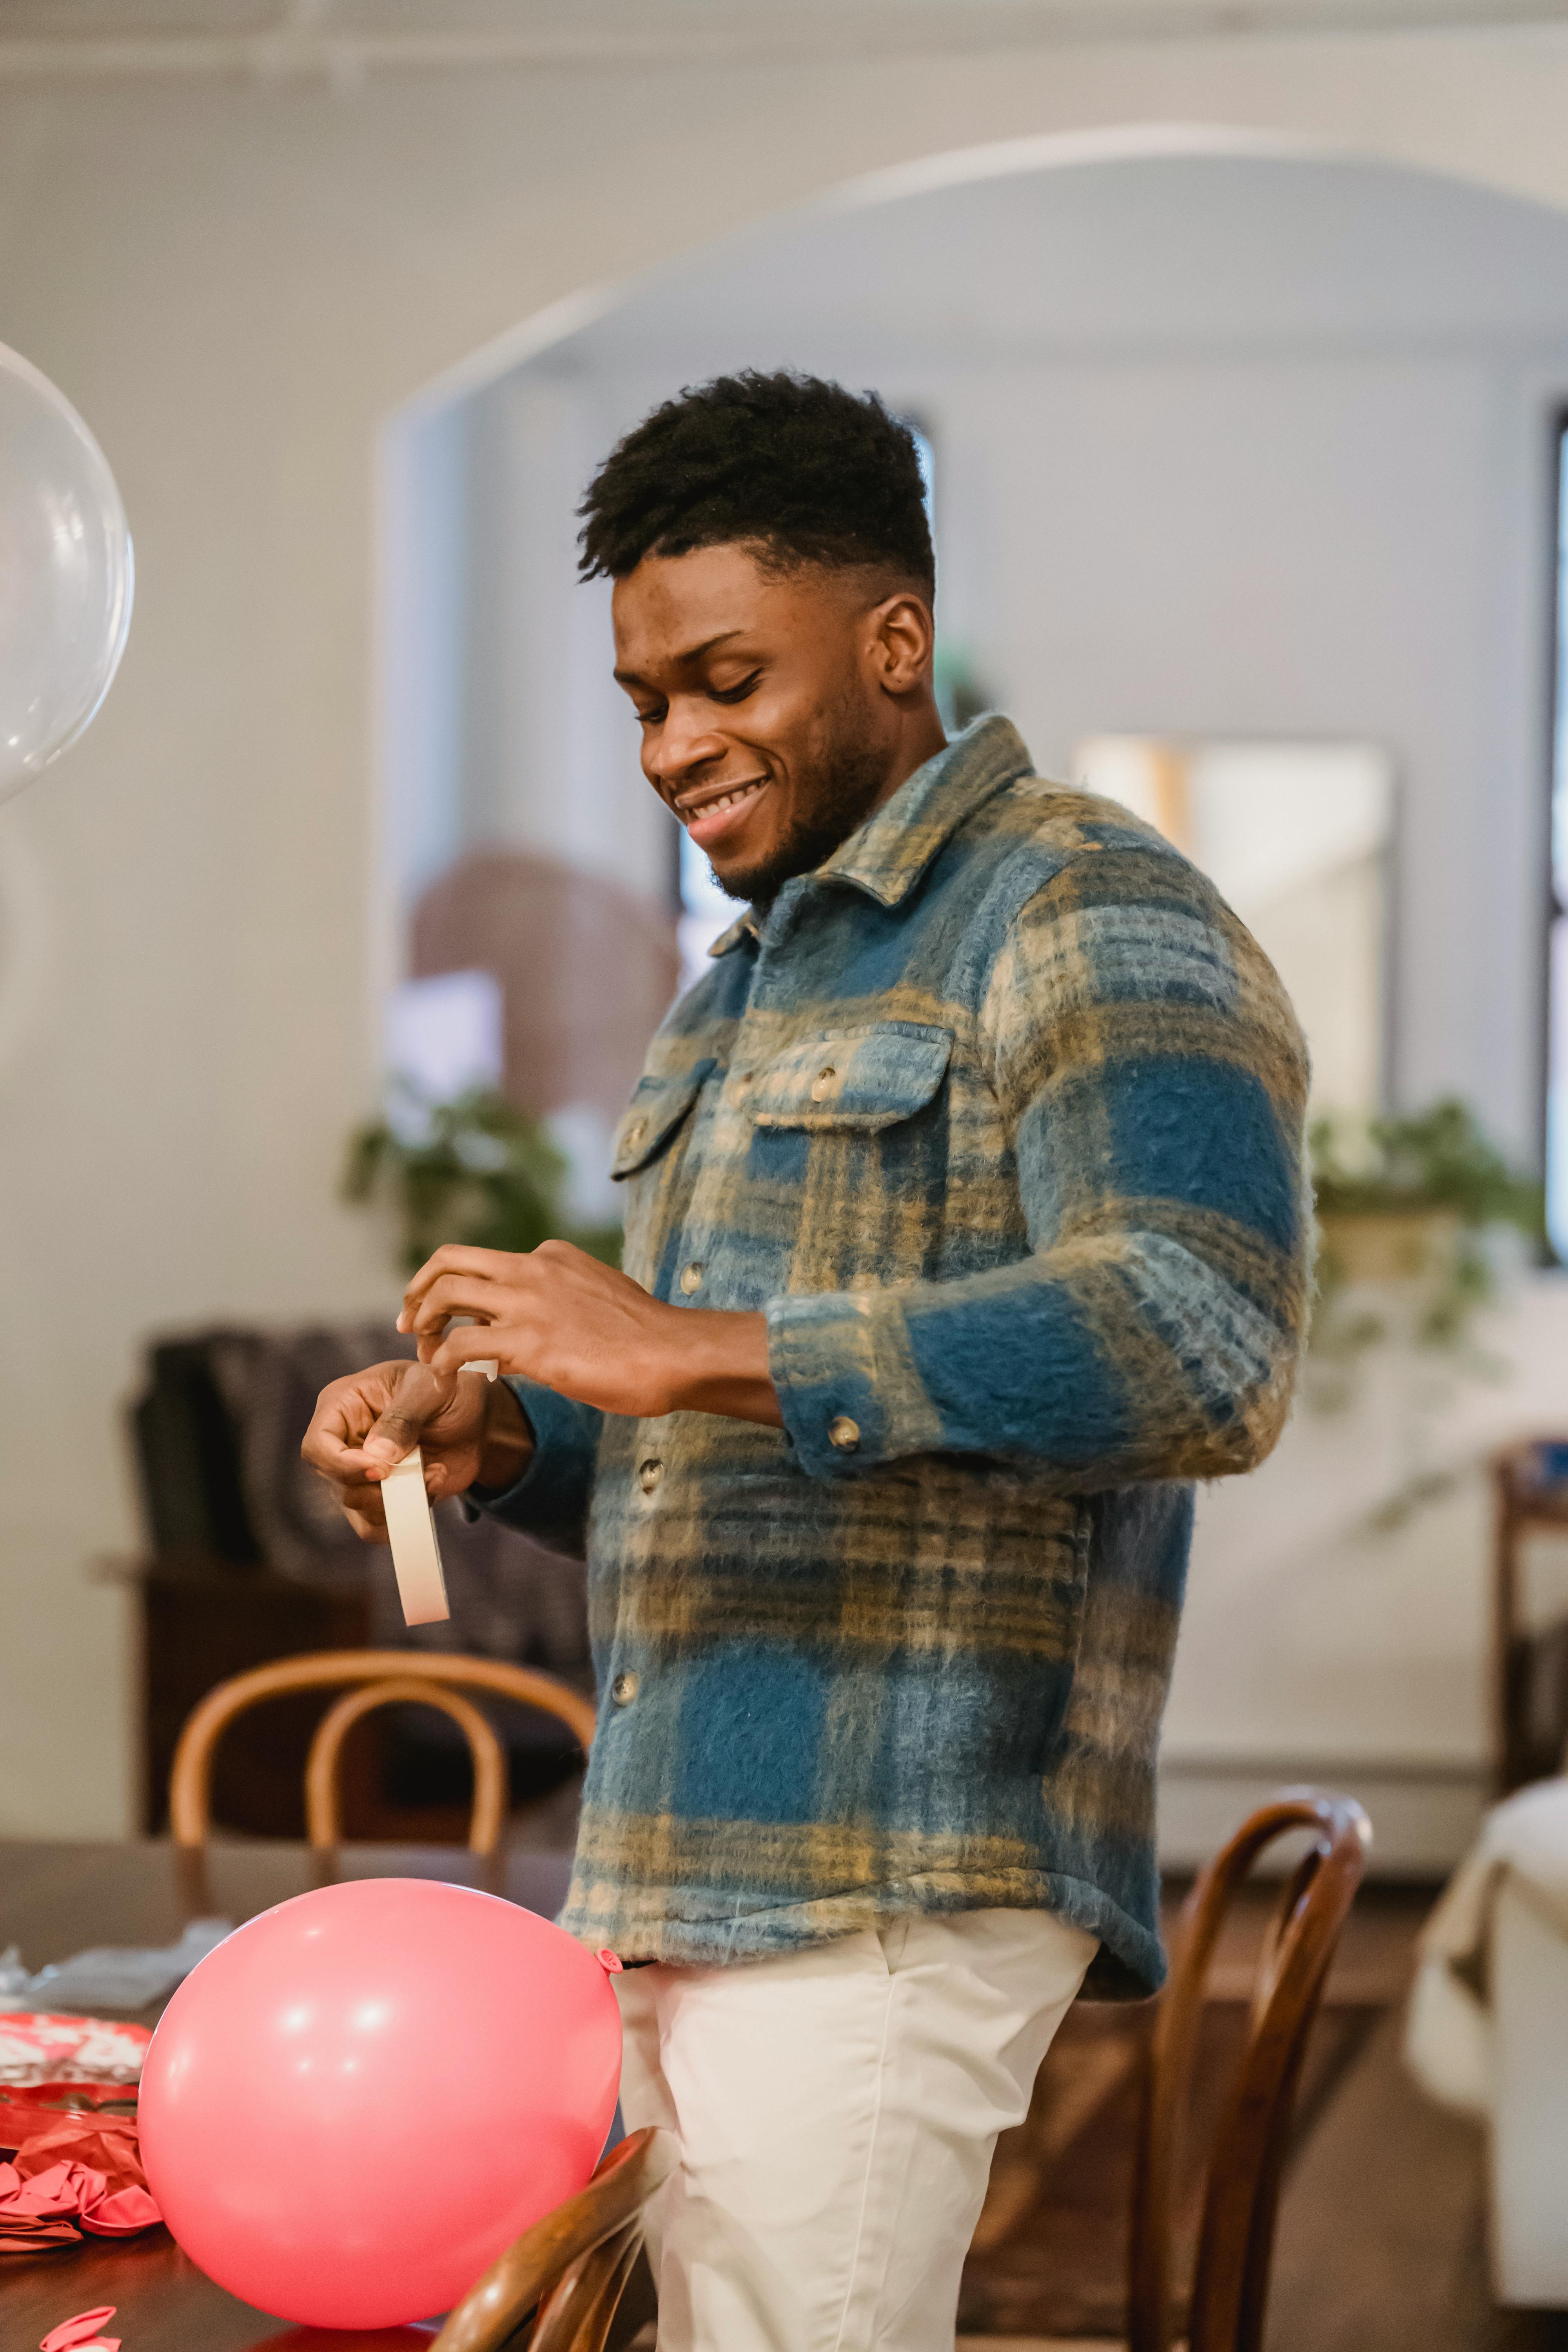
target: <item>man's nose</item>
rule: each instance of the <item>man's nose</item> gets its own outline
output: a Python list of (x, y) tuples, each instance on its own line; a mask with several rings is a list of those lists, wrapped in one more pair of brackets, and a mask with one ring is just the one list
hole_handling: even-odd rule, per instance
[(653, 747), (649, 771), (655, 782), (674, 791), (694, 780), (699, 771), (722, 758), (727, 748), (723, 737), (714, 730), (710, 718), (702, 709), (672, 702)]

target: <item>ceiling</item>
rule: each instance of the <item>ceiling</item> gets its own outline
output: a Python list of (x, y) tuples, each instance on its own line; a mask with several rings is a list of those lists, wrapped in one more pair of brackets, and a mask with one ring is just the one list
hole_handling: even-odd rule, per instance
[(0, 0), (0, 75), (6, 79), (221, 74), (349, 78), (367, 72), (526, 65), (636, 65), (950, 53), (1095, 41), (1173, 40), (1253, 35), (1568, 25), (1568, 0), (446, 0), (437, 13), (424, 0)]

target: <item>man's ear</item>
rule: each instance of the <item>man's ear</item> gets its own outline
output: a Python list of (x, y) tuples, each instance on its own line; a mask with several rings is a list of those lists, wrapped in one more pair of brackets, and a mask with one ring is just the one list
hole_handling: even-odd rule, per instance
[(929, 604), (915, 592), (905, 590), (885, 599), (872, 612), (879, 682), (889, 694), (901, 696), (917, 690), (930, 680), (934, 651), (934, 623)]

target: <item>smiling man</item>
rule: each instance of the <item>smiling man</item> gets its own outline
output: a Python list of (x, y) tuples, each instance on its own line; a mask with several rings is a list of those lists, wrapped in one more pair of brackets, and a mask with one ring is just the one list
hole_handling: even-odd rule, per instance
[[(645, 774), (745, 908), (655, 1039), (615, 1150), (627, 1201), (624, 1274), (553, 1243), (526, 1256), (446, 1247), (409, 1284), (404, 1316), (423, 1360), (383, 1365), (325, 1391), (305, 1448), (366, 1537), (384, 1540), (378, 1480), (419, 1436), (430, 1483), (588, 1562), (600, 1707), (565, 1927), (624, 1960), (625, 2118), (676, 2131), (684, 2162), (653, 2214), (664, 2352), (952, 2352), (958, 2281), (999, 2130), (1022, 2119), (1043, 2052), (1086, 1974), (1106, 1993), (1148, 1990), (1162, 1976), (1152, 1835), (1154, 1755), (1185, 1574), (1194, 1479), (1247, 1469), (1269, 1450), (1286, 1412), (1305, 1303), (1301, 1037), (1268, 963), (1205, 878), (1121, 807), (1041, 782), (1009, 723), (989, 718), (946, 744), (931, 689), (933, 565), (914, 440), (875, 400), (803, 377), (741, 375), (667, 403), (612, 452), (584, 501), (584, 570), (612, 576), (616, 674), (637, 714)], [(495, 1386), (459, 1374), (477, 1357), (500, 1358)]]

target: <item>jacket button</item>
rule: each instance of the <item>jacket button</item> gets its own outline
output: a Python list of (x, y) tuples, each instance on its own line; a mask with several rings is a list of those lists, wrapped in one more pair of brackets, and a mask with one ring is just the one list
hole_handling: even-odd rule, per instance
[(857, 1423), (847, 1416), (841, 1415), (835, 1418), (830, 1424), (828, 1433), (830, 1443), (836, 1449), (845, 1452), (852, 1452), (858, 1449), (861, 1433)]
[(633, 1124), (626, 1133), (625, 1140), (626, 1148), (634, 1149), (641, 1143), (647, 1132), (647, 1120), (639, 1119)]
[(628, 1706), (637, 1698), (639, 1685), (638, 1675), (634, 1671), (627, 1670), (617, 1674), (612, 1682), (611, 1696), (613, 1703), (618, 1706)]
[(659, 1485), (663, 1473), (663, 1465), (660, 1460), (651, 1457), (643, 1461), (639, 1466), (637, 1475), (640, 1486), (645, 1495), (651, 1496)]
[(702, 1281), (703, 1270), (700, 1262), (693, 1261), (684, 1268), (679, 1277), (679, 1286), (684, 1295), (690, 1296), (699, 1288)]
[(835, 1066), (825, 1066), (819, 1072), (811, 1088), (812, 1100), (819, 1102), (826, 1097), (837, 1076)]

